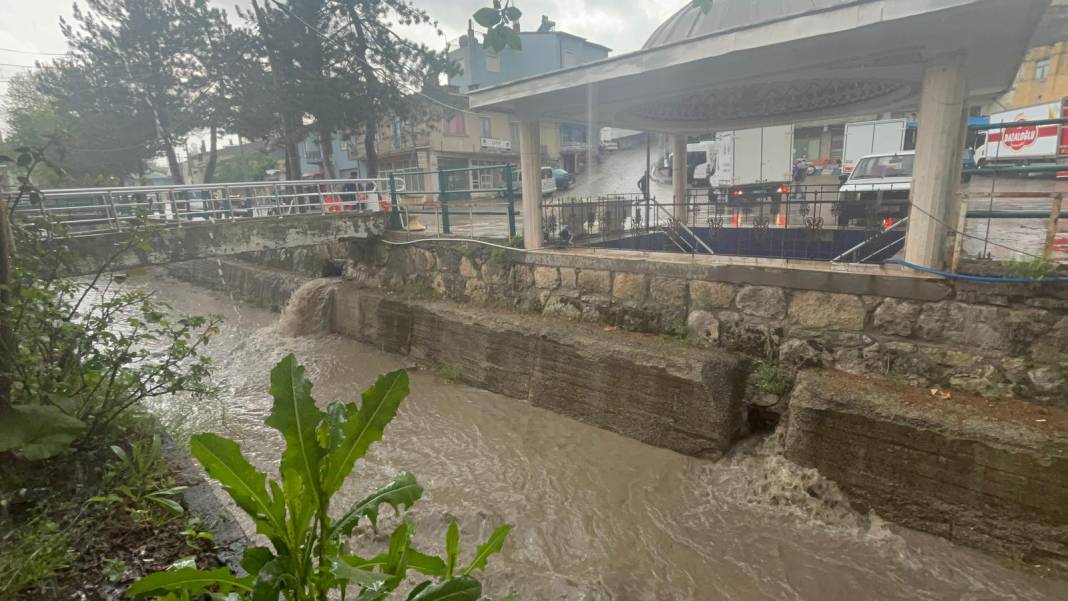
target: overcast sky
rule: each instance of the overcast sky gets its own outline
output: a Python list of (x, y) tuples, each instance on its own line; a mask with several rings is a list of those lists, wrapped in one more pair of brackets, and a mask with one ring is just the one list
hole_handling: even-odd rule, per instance
[[(517, 5), (524, 13), (521, 24), (525, 30), (536, 30), (543, 14), (556, 22), (558, 30), (578, 35), (611, 48), (614, 55), (639, 49), (655, 28), (689, 0), (517, 0)], [(3, 16), (0, 20), (0, 98), (6, 93), (6, 79), (24, 69), (14, 65), (33, 65), (36, 60), (48, 61), (50, 53), (63, 53), (66, 49), (66, 42), (59, 28), (59, 16), (71, 18), (73, 0), (1, 0)], [(407, 28), (398, 31), (403, 35), (436, 48), (443, 48), (446, 40), (454, 40), (466, 31), (468, 20), (477, 9), (491, 4), (491, 0), (413, 0), (416, 5), (426, 10), (438, 23), (446, 36), (440, 38), (431, 27)], [(248, 0), (209, 0), (215, 5), (229, 10), (232, 22), (239, 22), (233, 8), (235, 3), (246, 7)], [(0, 131), (4, 130), (4, 113), (0, 106)], [(235, 143), (235, 139), (228, 137), (220, 142), (224, 146)], [(198, 144), (195, 139), (191, 143), (194, 147)]]
[[(559, 30), (575, 34), (612, 48), (615, 54), (640, 48), (654, 28), (687, 0), (518, 0), (518, 6), (525, 12), (521, 22), (526, 30), (536, 29), (542, 15), (547, 14), (556, 22)], [(5, 64), (32, 65), (36, 59), (48, 59), (47, 55), (18, 54), (10, 50), (40, 53), (63, 53), (67, 47), (58, 25), (59, 16), (70, 17), (72, 0), (0, 0), (4, 7), (0, 21), (0, 66), (0, 80), (6, 79), (21, 69)], [(448, 39), (453, 40), (465, 31), (468, 18), (476, 9), (490, 4), (490, 0), (416, 0), (415, 4), (427, 10), (433, 18), (438, 19)], [(436, 47), (442, 46), (444, 42), (426, 27), (417, 30), (409, 29), (403, 32), (410, 37)], [(212, 0), (214, 4), (233, 10), (234, 1)], [(0, 81), (0, 92), (5, 88)]]

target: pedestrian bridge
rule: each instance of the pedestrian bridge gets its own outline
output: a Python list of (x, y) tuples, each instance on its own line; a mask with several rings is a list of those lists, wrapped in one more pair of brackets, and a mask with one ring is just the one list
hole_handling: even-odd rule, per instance
[(262, 182), (208, 185), (43, 190), (43, 201), (37, 205), (16, 207), (14, 218), (27, 223), (40, 218), (60, 224), (60, 235), (54, 238), (53, 244), (66, 246), (74, 257), (73, 274), (91, 273), (103, 268), (116, 270), (263, 250), (314, 245), (346, 238), (365, 238), (381, 234), (392, 209), (390, 189), (394, 194), (404, 187), (402, 182), (383, 179)]

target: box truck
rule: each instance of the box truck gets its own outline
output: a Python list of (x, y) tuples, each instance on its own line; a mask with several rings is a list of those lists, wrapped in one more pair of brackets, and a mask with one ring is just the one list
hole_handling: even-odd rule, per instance
[(844, 175), (851, 173), (853, 169), (861, 158), (871, 155), (880, 155), (897, 153), (904, 150), (908, 122), (904, 119), (890, 119), (886, 120), (846, 123), (844, 131), (844, 142), (842, 160), (842, 170)]
[[(1058, 124), (1009, 126), (1002, 129), (990, 129), (976, 142), (975, 161), (979, 167), (996, 164), (1016, 164), (1023, 165), (1037, 163), (1055, 164), (1064, 153), (1066, 144), (1063, 138), (1065, 128)], [(1063, 117), (1066, 99), (1008, 110), (992, 114), (990, 118), (990, 125), (1058, 119)]]
[(694, 180), (708, 185), (713, 188), (726, 189), (728, 194), (735, 196), (765, 195), (766, 190), (776, 190), (789, 184), (792, 172), (793, 126), (787, 125), (723, 132), (718, 133), (716, 141), (703, 143), (708, 145), (708, 161), (698, 165), (694, 170)]

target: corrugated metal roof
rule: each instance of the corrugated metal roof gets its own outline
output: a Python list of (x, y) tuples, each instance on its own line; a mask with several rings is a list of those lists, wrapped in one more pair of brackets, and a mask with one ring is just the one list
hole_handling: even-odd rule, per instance
[(658, 27), (642, 48), (648, 49), (696, 37), (750, 27), (855, 3), (859, 0), (715, 0), (709, 13), (705, 14), (689, 2), (680, 10)]

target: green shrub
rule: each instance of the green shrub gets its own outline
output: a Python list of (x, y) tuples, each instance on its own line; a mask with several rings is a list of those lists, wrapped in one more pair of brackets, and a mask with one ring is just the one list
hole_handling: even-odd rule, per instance
[(412, 570), (428, 577), (409, 591), (408, 601), (475, 601), (481, 598), (481, 585), (471, 574), (486, 567), (486, 559), (501, 549), (512, 526), (498, 526), (463, 570), (459, 570), (459, 530), (454, 521), (447, 530), (444, 559), (421, 552), (411, 546), (412, 525), (405, 520), (391, 533), (387, 551), (368, 558), (349, 553), (346, 541), (365, 520), (374, 528), (382, 505), (409, 510), (424, 490), (407, 472), (333, 517), (330, 504), (357, 462), (381, 436), (409, 392), (408, 374), (403, 370), (386, 374), (363, 393), (361, 405), (334, 403), (320, 411), (311, 395), (312, 384), (304, 378), (304, 370), (290, 354), (271, 371), (272, 409), (265, 423), (283, 435), (286, 445), (281, 457), (279, 482), (258, 471), (242, 454), (237, 443), (215, 434), (196, 434), (191, 441), (192, 452), (211, 477), (219, 481), (241, 510), (245, 511), (272, 546), (246, 548), (242, 564), (249, 576), (236, 576), (224, 568), (206, 571), (184, 568), (151, 574), (134, 583), (127, 592), (136, 598), (158, 596), (168, 600), (187, 599), (210, 592), (239, 599), (305, 601), (324, 600), (336, 593), (342, 598), (350, 585), (360, 590), (355, 598), (364, 601), (388, 599)]

